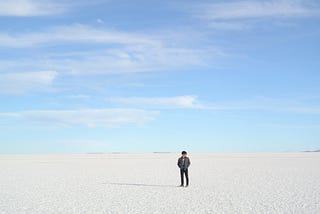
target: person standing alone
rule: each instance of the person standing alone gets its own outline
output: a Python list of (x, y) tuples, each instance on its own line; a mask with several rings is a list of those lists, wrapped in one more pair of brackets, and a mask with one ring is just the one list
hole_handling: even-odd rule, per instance
[(189, 184), (188, 170), (188, 166), (189, 167), (191, 163), (189, 157), (187, 157), (187, 153), (186, 151), (182, 151), (182, 156), (178, 159), (178, 163), (177, 164), (180, 169), (181, 183), (181, 185), (179, 186), (183, 187), (184, 185), (184, 175), (186, 178), (186, 188)]

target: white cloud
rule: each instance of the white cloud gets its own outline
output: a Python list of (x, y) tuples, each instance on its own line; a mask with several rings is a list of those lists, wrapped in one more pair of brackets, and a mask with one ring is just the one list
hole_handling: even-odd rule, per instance
[(69, 95), (65, 97), (67, 98), (74, 99), (87, 100), (91, 98), (91, 96), (90, 95), (80, 94), (77, 94), (73, 95)]
[(285, 124), (263, 124), (263, 126), (280, 129), (310, 129), (308, 130), (313, 129), (319, 129), (320, 127), (320, 125), (301, 125)]
[[(242, 30), (251, 28), (253, 26), (260, 26), (263, 20), (268, 20), (274, 22), (274, 26), (279, 26), (277, 24), (279, 19), (284, 20), (306, 17), (317, 16), (320, 14), (319, 6), (315, 1), (291, 0), (267, 0), (263, 1), (251, 0), (246, 1), (238, 1), (214, 3), (201, 4), (197, 5), (193, 8), (193, 12), (196, 17), (205, 19), (210, 21), (209, 27), (222, 30)], [(285, 23), (283, 20), (281, 23)], [(290, 23), (291, 27), (292, 23)]]
[(208, 109), (235, 111), (249, 110), (266, 111), (278, 112), (282, 113), (285, 112), (290, 113), (313, 114), (320, 114), (320, 106), (310, 105), (307, 100), (291, 99), (279, 99), (264, 97), (257, 97), (255, 98), (246, 100), (230, 102), (226, 102), (216, 103), (215, 105), (209, 104)]
[(0, 117), (14, 117), (15, 119), (19, 119), (26, 120), (31, 122), (42, 123), (57, 126), (65, 126), (70, 127), (75, 126), (98, 127), (117, 127), (125, 125), (142, 125), (146, 122), (154, 120), (156, 115), (160, 113), (157, 111), (148, 111), (137, 109), (127, 109), (111, 108), (109, 109), (96, 109), (74, 110), (52, 110), (32, 111), (10, 112), (4, 113), (0, 113)]
[(116, 98), (112, 98), (111, 101), (117, 103), (129, 105), (140, 106), (146, 108), (159, 108), (157, 109), (166, 108), (186, 108), (197, 109), (201, 109), (205, 108), (205, 106), (201, 104), (198, 100), (196, 96), (178, 96), (176, 97), (153, 97), (149, 98), (143, 97), (138, 97)]
[(161, 45), (160, 41), (150, 38), (146, 36), (132, 33), (121, 32), (110, 29), (93, 28), (89, 26), (77, 24), (78, 25), (52, 27), (48, 30), (43, 32), (27, 33), (16, 34), (0, 33), (0, 46), (5, 47), (21, 48), (38, 46), (45, 45), (54, 45), (73, 42), (74, 43), (91, 43), (118, 44), (127, 45), (132, 44), (139, 45)]
[[(157, 47), (151, 46), (143, 46), (139, 47), (132, 46), (128, 47), (119, 47), (116, 49), (112, 48), (108, 49), (92, 51), (86, 51), (74, 53), (61, 53), (49, 54), (41, 58), (37, 57), (31, 58), (24, 57), (23, 59), (15, 60), (0, 60), (0, 68), (3, 70), (18, 72), (28, 69), (29, 70), (54, 70), (63, 75), (84, 75), (107, 74), (115, 74), (139, 72), (145, 72), (175, 69), (175, 68), (190, 69), (196, 66), (205, 66), (208, 57), (205, 51), (180, 48)], [(216, 58), (220, 57), (217, 53)]]
[(14, 35), (0, 34), (0, 46), (10, 48), (30, 48), (45, 45), (52, 45), (56, 46), (65, 44), (72, 45), (73, 43), (78, 44), (99, 44), (99, 48), (93, 50), (82, 50), (81, 52), (63, 51), (64, 52), (49, 53), (41, 58), (32, 57), (32, 59), (25, 58), (13, 61), (4, 61), (0, 62), (0, 67), (3, 69), (19, 71), (26, 68), (36, 70), (55, 70), (60, 73), (69, 74), (102, 74), (132, 72), (140, 72), (160, 70), (176, 68), (185, 68), (190, 69), (191, 65), (203, 66), (208, 59), (217, 58), (221, 56), (221, 52), (208, 46), (207, 49), (186, 48), (184, 43), (171, 45), (170, 39), (161, 37), (116, 31), (104, 28), (95, 28), (83, 25), (73, 25), (56, 27), (44, 32)]
[(9, 93), (7, 94), (23, 93), (28, 91), (41, 90), (45, 90), (50, 88), (50, 87), (57, 75), (57, 72), (53, 71), (44, 71), (40, 72), (33, 72), (11, 73), (0, 73), (0, 93)]
[(11, 118), (15, 117), (19, 117), (19, 114), (15, 113), (0, 113), (0, 117), (11, 117)]
[(38, 1), (40, 0), (0, 0), (0, 16), (20, 16), (24, 17), (33, 16), (43, 16), (48, 15), (57, 14), (61, 13), (65, 11), (65, 5), (52, 1), (44, 0)]
[(311, 6), (303, 3), (307, 1), (295, 0), (271, 0), (267, 1), (240, 1), (219, 3), (205, 4), (201, 5), (197, 8), (199, 13), (198, 16), (209, 19), (227, 20), (234, 19), (260, 18), (277, 17), (296, 17), (317, 15), (318, 11)]
[(104, 22), (102, 19), (98, 18), (97, 20), (96, 18), (96, 22), (100, 24), (103, 24)]
[(190, 66), (201, 66), (205, 65), (205, 52), (198, 50), (194, 50), (194, 51), (186, 49), (146, 46), (136, 47), (130, 46), (132, 47), (126, 47), (115, 49), (109, 49), (102, 51), (85, 52), (81, 55), (76, 54), (67, 58), (58, 57), (58, 58), (45, 60), (50, 67), (49, 68), (61, 71), (67, 74), (85, 74), (83, 75), (99, 74), (145, 72), (176, 68), (183, 68), (190, 69)]
[(250, 25), (248, 23), (240, 22), (232, 21), (234, 22), (223, 21), (219, 21), (217, 22), (213, 22), (209, 23), (208, 27), (220, 30), (242, 30), (250, 28)]

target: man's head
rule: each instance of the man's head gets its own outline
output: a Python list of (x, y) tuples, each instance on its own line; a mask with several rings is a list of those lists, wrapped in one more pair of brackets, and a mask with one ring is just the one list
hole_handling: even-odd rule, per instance
[(187, 156), (187, 152), (186, 151), (182, 151), (181, 153), (183, 157), (186, 157)]

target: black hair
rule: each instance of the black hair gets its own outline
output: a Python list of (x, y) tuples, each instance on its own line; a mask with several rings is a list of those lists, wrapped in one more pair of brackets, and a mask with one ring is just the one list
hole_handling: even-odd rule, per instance
[(181, 154), (184, 155), (182, 154), (187, 154), (187, 152), (186, 151), (182, 151)]

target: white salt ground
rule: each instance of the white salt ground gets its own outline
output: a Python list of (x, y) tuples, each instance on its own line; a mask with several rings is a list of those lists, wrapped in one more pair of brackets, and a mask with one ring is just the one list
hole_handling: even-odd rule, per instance
[(69, 155), (0, 155), (0, 213), (128, 213), (239, 213), (281, 213), (316, 214), (320, 213), (320, 153), (220, 153), (190, 154), (191, 164), (189, 169), (190, 179), (190, 186), (186, 188), (178, 187), (180, 183), (179, 171), (176, 165), (179, 154), (91, 154)]

